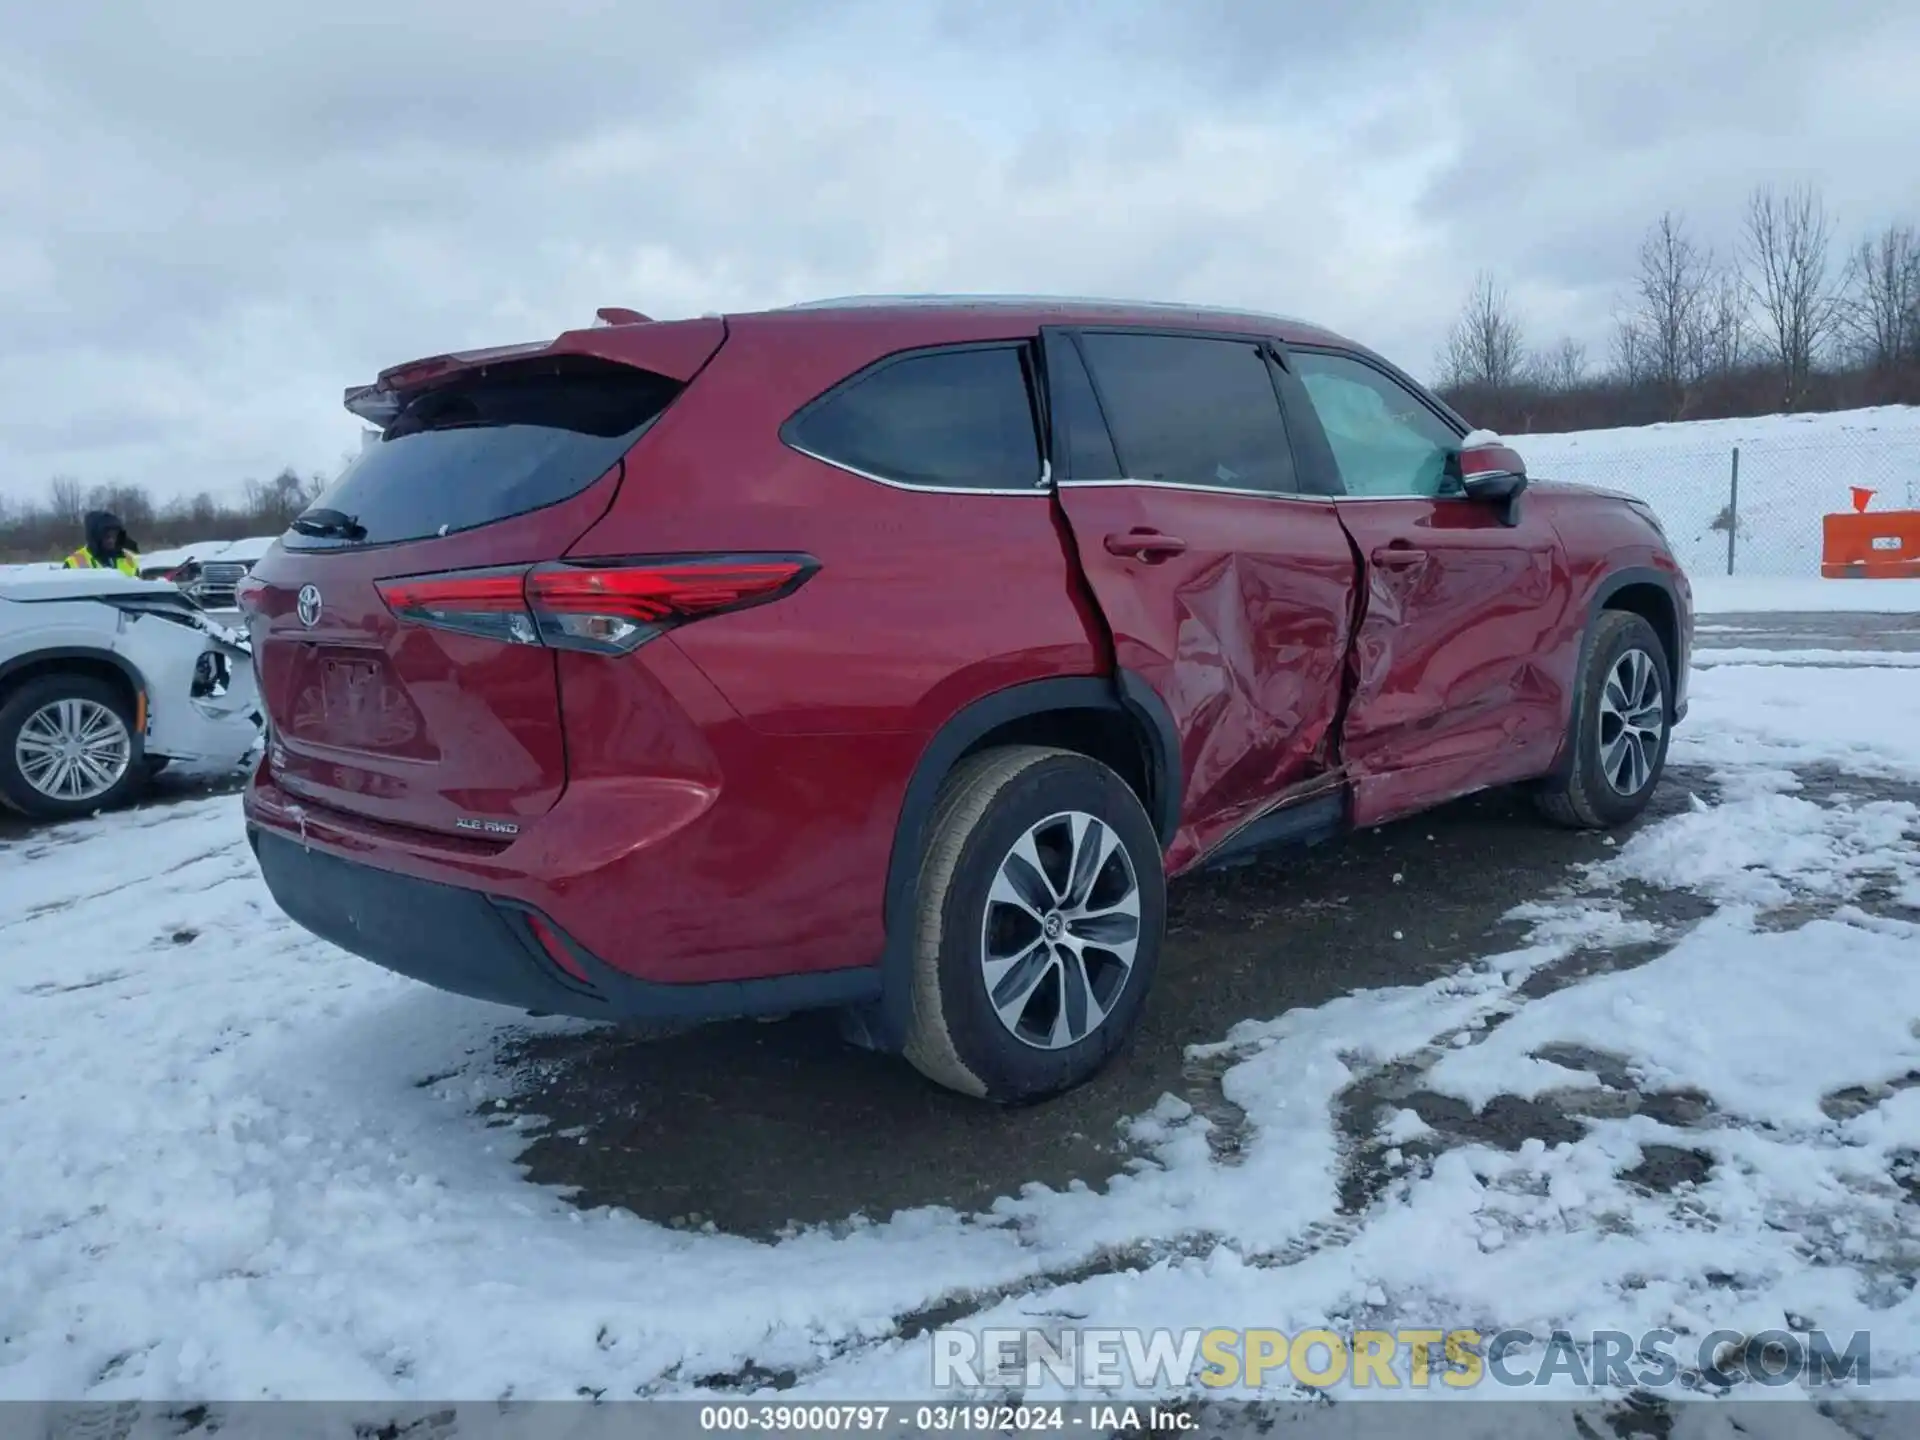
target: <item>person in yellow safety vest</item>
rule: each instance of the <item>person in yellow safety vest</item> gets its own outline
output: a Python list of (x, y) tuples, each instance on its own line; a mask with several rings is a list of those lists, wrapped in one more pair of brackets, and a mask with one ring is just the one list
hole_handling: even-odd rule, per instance
[(110, 512), (92, 511), (84, 516), (86, 543), (66, 558), (64, 568), (84, 569), (101, 568), (117, 569), (122, 574), (137, 578), (139, 573), (139, 557), (133, 541), (127, 536), (119, 518)]

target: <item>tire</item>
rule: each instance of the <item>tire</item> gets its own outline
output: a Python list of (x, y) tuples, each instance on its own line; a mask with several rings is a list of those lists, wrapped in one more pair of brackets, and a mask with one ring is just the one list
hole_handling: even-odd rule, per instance
[[(1592, 628), (1568, 723), (1570, 754), (1565, 773), (1542, 782), (1536, 793), (1537, 806), (1550, 821), (1571, 828), (1602, 829), (1622, 825), (1641, 815), (1662, 777), (1671, 735), (1672, 678), (1666, 649), (1651, 625), (1638, 614), (1604, 610)], [(1635, 675), (1651, 688), (1635, 688)], [(1647, 733), (1657, 723), (1657, 737)]]
[[(1071, 1089), (1100, 1070), (1133, 1032), (1157, 967), (1165, 923), (1165, 882), (1161, 846), (1140, 800), (1112, 769), (1076, 753), (1033, 746), (1010, 746), (971, 756), (957, 767), (936, 798), (917, 888), (910, 1018), (904, 1054), (925, 1076), (951, 1090), (1006, 1105), (1033, 1101)], [(1002, 875), (1017, 850), (1041, 862), (1012, 869), (1033, 904), (1013, 902), (1015, 882)], [(1090, 879), (1071, 869), (1070, 853), (1087, 855), (1099, 866)], [(990, 976), (999, 986), (1006, 1020), (989, 993)]]
[[(132, 707), (119, 688), (86, 674), (54, 674), (31, 680), (11, 692), (0, 705), (0, 797), (12, 808), (34, 818), (58, 820), (81, 817), (126, 803), (142, 790), (149, 776), (143, 752), (143, 738), (135, 729)], [(23, 763), (35, 754), (34, 740), (45, 741), (75, 714), (84, 732), (97, 741), (90, 753), (95, 764), (107, 765), (114, 778), (102, 787), (81, 776), (70, 796), (51, 792), (36, 783)], [(108, 746), (101, 737), (117, 734), (118, 745)], [(54, 709), (65, 704), (78, 707), (63, 714)], [(22, 746), (23, 731), (29, 744)]]

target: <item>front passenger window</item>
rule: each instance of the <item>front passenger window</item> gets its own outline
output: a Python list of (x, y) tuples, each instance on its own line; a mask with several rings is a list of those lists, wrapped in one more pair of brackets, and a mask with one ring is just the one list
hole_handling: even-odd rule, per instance
[(1291, 358), (1333, 452), (1347, 495), (1358, 497), (1432, 497), (1460, 491), (1448, 472), (1448, 457), (1458, 449), (1459, 435), (1413, 394), (1379, 370), (1345, 357), (1296, 350)]

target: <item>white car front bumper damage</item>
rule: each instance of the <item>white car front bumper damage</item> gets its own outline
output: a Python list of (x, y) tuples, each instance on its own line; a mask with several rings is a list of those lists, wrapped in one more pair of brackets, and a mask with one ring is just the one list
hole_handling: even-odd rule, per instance
[(250, 651), (244, 637), (197, 614), (171, 610), (123, 610), (117, 649), (135, 666), (145, 681), (147, 695), (146, 754), (196, 769), (223, 770), (238, 767), (260, 745), (263, 722)]

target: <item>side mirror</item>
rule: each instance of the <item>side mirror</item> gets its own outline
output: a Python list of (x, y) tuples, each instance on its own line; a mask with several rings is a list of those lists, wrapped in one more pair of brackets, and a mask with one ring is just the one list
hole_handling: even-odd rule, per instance
[(1504, 443), (1490, 441), (1464, 445), (1458, 455), (1459, 478), (1464, 492), (1469, 500), (1499, 506), (1501, 523), (1510, 527), (1518, 524), (1518, 501), (1528, 482), (1524, 461), (1518, 453)]

